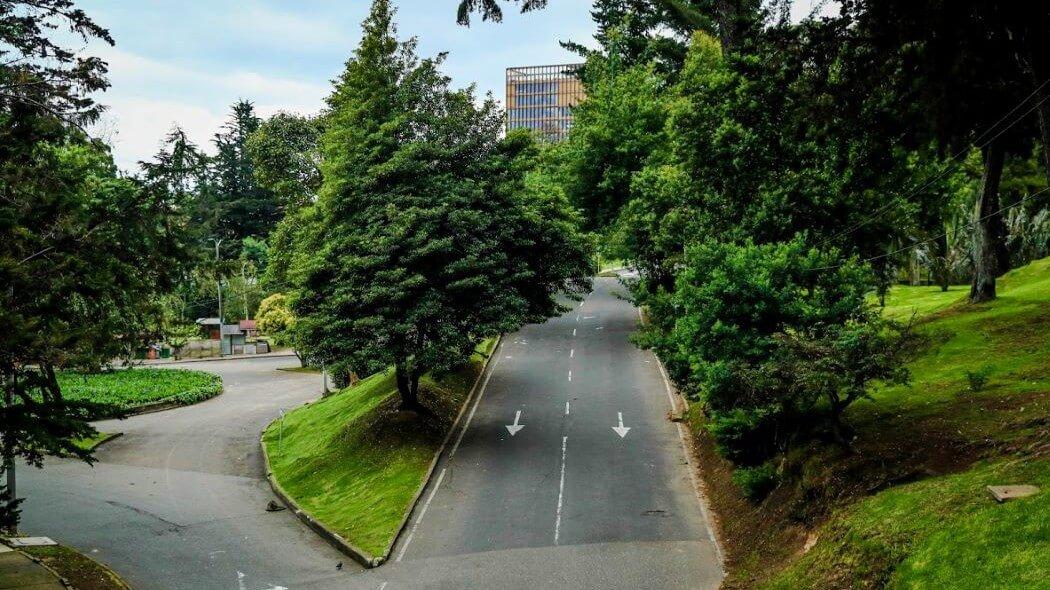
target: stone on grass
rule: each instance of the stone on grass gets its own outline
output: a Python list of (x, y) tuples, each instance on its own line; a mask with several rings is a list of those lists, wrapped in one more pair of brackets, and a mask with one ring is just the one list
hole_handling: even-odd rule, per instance
[(1002, 485), (1000, 486), (987, 486), (987, 490), (997, 502), (1002, 503), (1008, 500), (1030, 496), (1034, 495), (1039, 492), (1039, 487), (1032, 485)]

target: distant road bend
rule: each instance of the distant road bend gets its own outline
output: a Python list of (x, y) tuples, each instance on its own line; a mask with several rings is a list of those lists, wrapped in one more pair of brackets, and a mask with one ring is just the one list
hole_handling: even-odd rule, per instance
[(258, 434), (280, 411), (318, 396), (320, 377), (275, 371), (295, 359), (236, 360), (199, 365), (225, 377), (224, 395), (198, 405), (98, 426), (127, 433), (101, 450), (96, 467), (55, 460), (43, 471), (26, 472), (24, 528), (56, 537), (115, 567), (138, 589), (224, 589), (239, 590), (453, 588), (717, 588), (722, 577), (719, 554), (696, 487), (679, 425), (667, 419), (673, 402), (655, 358), (627, 341), (639, 318), (615, 279), (596, 279), (595, 291), (569, 313), (507, 336), (493, 358), (479, 398), (467, 411), (465, 427), (455, 433), (388, 564), (365, 572), (318, 538), (287, 512), (267, 513), (262, 509), (271, 498), (258, 453)]

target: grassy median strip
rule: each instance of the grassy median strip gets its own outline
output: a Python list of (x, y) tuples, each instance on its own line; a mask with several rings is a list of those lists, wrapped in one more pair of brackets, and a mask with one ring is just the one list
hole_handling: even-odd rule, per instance
[(201, 371), (180, 369), (133, 368), (96, 373), (61, 372), (57, 377), (65, 399), (88, 401), (110, 405), (123, 411), (132, 411), (159, 403), (188, 404), (199, 402), (219, 394), (222, 390), (222, 381), (219, 376)]
[(433, 458), (467, 396), (487, 357), (494, 349), (495, 339), (484, 343), (468, 365), (449, 373), (425, 376), (420, 385), (420, 402), (434, 414), (426, 417), (398, 410), (398, 396), (392, 371), (376, 374), (328, 397), (297, 409), (271, 424), (262, 436), (274, 476), (285, 491), (305, 511), (356, 546), (377, 556), (383, 555), (393, 538)]

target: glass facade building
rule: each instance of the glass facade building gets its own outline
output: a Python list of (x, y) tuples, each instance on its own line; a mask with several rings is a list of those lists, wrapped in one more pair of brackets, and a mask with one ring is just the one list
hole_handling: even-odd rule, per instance
[(565, 138), (572, 123), (572, 110), (585, 96), (583, 86), (576, 73), (583, 64), (563, 64), (557, 65), (514, 67), (506, 69), (506, 130), (525, 128), (534, 130), (547, 139), (557, 141)]

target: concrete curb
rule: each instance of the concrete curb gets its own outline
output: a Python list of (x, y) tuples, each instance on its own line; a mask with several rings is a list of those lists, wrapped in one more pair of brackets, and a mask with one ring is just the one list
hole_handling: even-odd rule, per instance
[(366, 568), (375, 568), (383, 562), (384, 557), (376, 557), (357, 547), (341, 536), (328, 528), (300, 507), (295, 502), (284, 490), (277, 481), (273, 474), (265, 444), (263, 440), (264, 430), (260, 440), (267, 480), (275, 494), (287, 508), (293, 512), (300, 520), (331, 545)]
[(273, 491), (285, 506), (290, 510), (305, 524), (330, 544), (366, 568), (375, 568), (386, 562), (407, 526), (413, 513), (432, 477), (439, 460), (444, 453), (465, 412), (478, 393), (478, 387), (489, 368), (492, 358), (496, 356), (502, 343), (502, 335), (497, 340), (492, 352), (485, 360), (482, 367), (442, 443), (432, 459), (426, 473), (405, 512), (397, 531), (381, 556), (375, 556), (357, 547), (343, 537), (331, 530), (300, 507), (283, 489), (273, 475), (264, 439), (266, 428), (260, 436), (260, 445), (267, 479)]
[(482, 367), (462, 405), (460, 410), (450, 427), (440, 447), (434, 454), (427, 471), (411, 501), (407, 507), (402, 520), (394, 536), (384, 552), (383, 559), (385, 560), (389, 558), (408, 525), (415, 510), (425, 490), (429, 485), (440, 459), (444, 454), (452, 437), (471, 403), (479, 393), (478, 389), (482, 379), (488, 371), (492, 360), (497, 354), (502, 344), (502, 334), (497, 339), (491, 353), (485, 360)]

